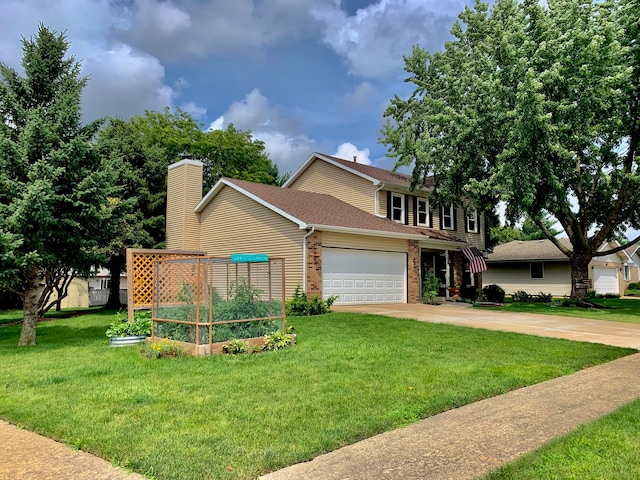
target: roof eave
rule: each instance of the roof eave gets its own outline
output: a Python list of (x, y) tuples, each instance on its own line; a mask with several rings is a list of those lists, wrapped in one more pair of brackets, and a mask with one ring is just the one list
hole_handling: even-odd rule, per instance
[(308, 228), (307, 223), (300, 219), (277, 207), (258, 196), (244, 189), (225, 178), (221, 178), (207, 194), (198, 204), (195, 208), (195, 213), (200, 213), (206, 206), (219, 192), (225, 185), (246, 196), (276, 213), (298, 225), (300, 229)]

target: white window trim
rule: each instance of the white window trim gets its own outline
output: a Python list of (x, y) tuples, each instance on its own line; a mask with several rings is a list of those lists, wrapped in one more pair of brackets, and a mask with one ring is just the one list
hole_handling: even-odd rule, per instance
[[(476, 209), (472, 210), (469, 210), (465, 212), (466, 229), (468, 233), (477, 233), (479, 232), (478, 227), (478, 214)], [(470, 228), (470, 220), (472, 220), (474, 224), (474, 228)], [(470, 218), (470, 213), (474, 214), (472, 215), (473, 219)]]
[[(430, 213), (429, 208), (429, 200), (424, 198), (417, 198), (416, 204), (417, 210), (414, 214), (416, 217), (416, 225), (421, 226), (429, 226), (429, 217)], [(420, 205), (422, 203), (426, 206), (424, 211), (425, 215), (425, 223), (420, 222), (420, 212), (421, 214)]]
[[(447, 230), (451, 230), (452, 232), (455, 228), (454, 221), (454, 208), (452, 204), (446, 207), (442, 206), (442, 218), (440, 219), (441, 223), (442, 229)], [(445, 224), (445, 218), (450, 218), (450, 225), (448, 228)], [(446, 215), (447, 211), (449, 215)]]
[[(530, 271), (530, 279), (537, 280), (543, 280), (544, 278), (544, 262), (531, 262), (529, 263)], [(532, 265), (534, 264), (540, 264), (542, 268), (542, 276), (540, 277), (533, 277), (532, 273)]]
[(631, 276), (631, 266), (626, 264), (624, 264), (622, 269), (623, 271), (623, 277), (624, 281), (629, 281)]
[[(405, 195), (391, 192), (391, 205), (389, 205), (391, 212), (391, 220), (397, 223), (404, 223), (405, 211), (406, 206), (405, 205)], [(393, 206), (394, 202), (394, 198), (400, 198), (400, 219), (394, 219), (394, 212), (398, 210)]]

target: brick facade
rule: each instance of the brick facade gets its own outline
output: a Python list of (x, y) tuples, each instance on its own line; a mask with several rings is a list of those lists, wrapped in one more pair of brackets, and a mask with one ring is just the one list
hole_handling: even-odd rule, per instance
[(408, 303), (421, 303), (420, 268), (420, 251), (419, 242), (416, 240), (408, 240), (408, 257), (407, 261), (408, 275), (408, 283), (407, 287), (408, 291)]
[(306, 238), (306, 256), (305, 260), (306, 264), (306, 276), (305, 280), (306, 284), (306, 292), (309, 297), (317, 296), (322, 297), (322, 231), (315, 231)]

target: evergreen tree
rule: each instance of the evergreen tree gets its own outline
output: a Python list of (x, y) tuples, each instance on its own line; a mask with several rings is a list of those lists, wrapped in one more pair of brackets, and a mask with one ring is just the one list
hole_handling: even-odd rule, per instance
[(81, 124), (80, 94), (88, 79), (80, 76), (80, 64), (72, 57), (66, 57), (69, 45), (65, 36), (40, 25), (36, 37), (22, 40), (24, 77), (5, 64), (0, 64), (0, 114), (4, 118), (0, 125), (0, 288), (18, 293), (23, 300), (24, 316), (19, 345), (33, 345), (36, 341), (36, 327), (38, 319), (38, 283), (43, 272), (64, 268), (86, 274), (98, 260), (98, 233), (111, 214), (105, 200), (110, 185), (108, 173), (102, 169), (100, 159), (95, 150), (94, 137), (100, 125), (99, 121), (86, 125)]

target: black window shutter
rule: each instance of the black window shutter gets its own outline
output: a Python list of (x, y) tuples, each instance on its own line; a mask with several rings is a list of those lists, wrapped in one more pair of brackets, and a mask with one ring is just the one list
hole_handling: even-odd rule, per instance
[(433, 228), (433, 212), (431, 208), (431, 202), (428, 201), (427, 206), (427, 212), (428, 224), (429, 228)]
[(392, 219), (392, 198), (391, 191), (387, 191), (387, 218)]
[(409, 195), (405, 193), (404, 198), (404, 224), (407, 225), (409, 224)]
[(443, 222), (444, 214), (444, 208), (443, 206), (439, 206), (439, 216), (440, 220), (439, 225), (440, 230), (443, 230), (444, 228), (444, 220)]
[(415, 196), (413, 196), (413, 208), (413, 226), (417, 226), (418, 222), (418, 198)]
[(467, 217), (469, 213), (469, 211), (465, 210), (464, 213), (464, 225), (465, 233), (468, 233), (468, 222)]
[(480, 217), (481, 217), (480, 213), (476, 210), (476, 230), (478, 233), (479, 234), (481, 233), (480, 224)]
[(454, 231), (457, 230), (457, 225), (456, 210), (457, 210), (452, 204), (451, 209), (453, 213), (453, 229)]

